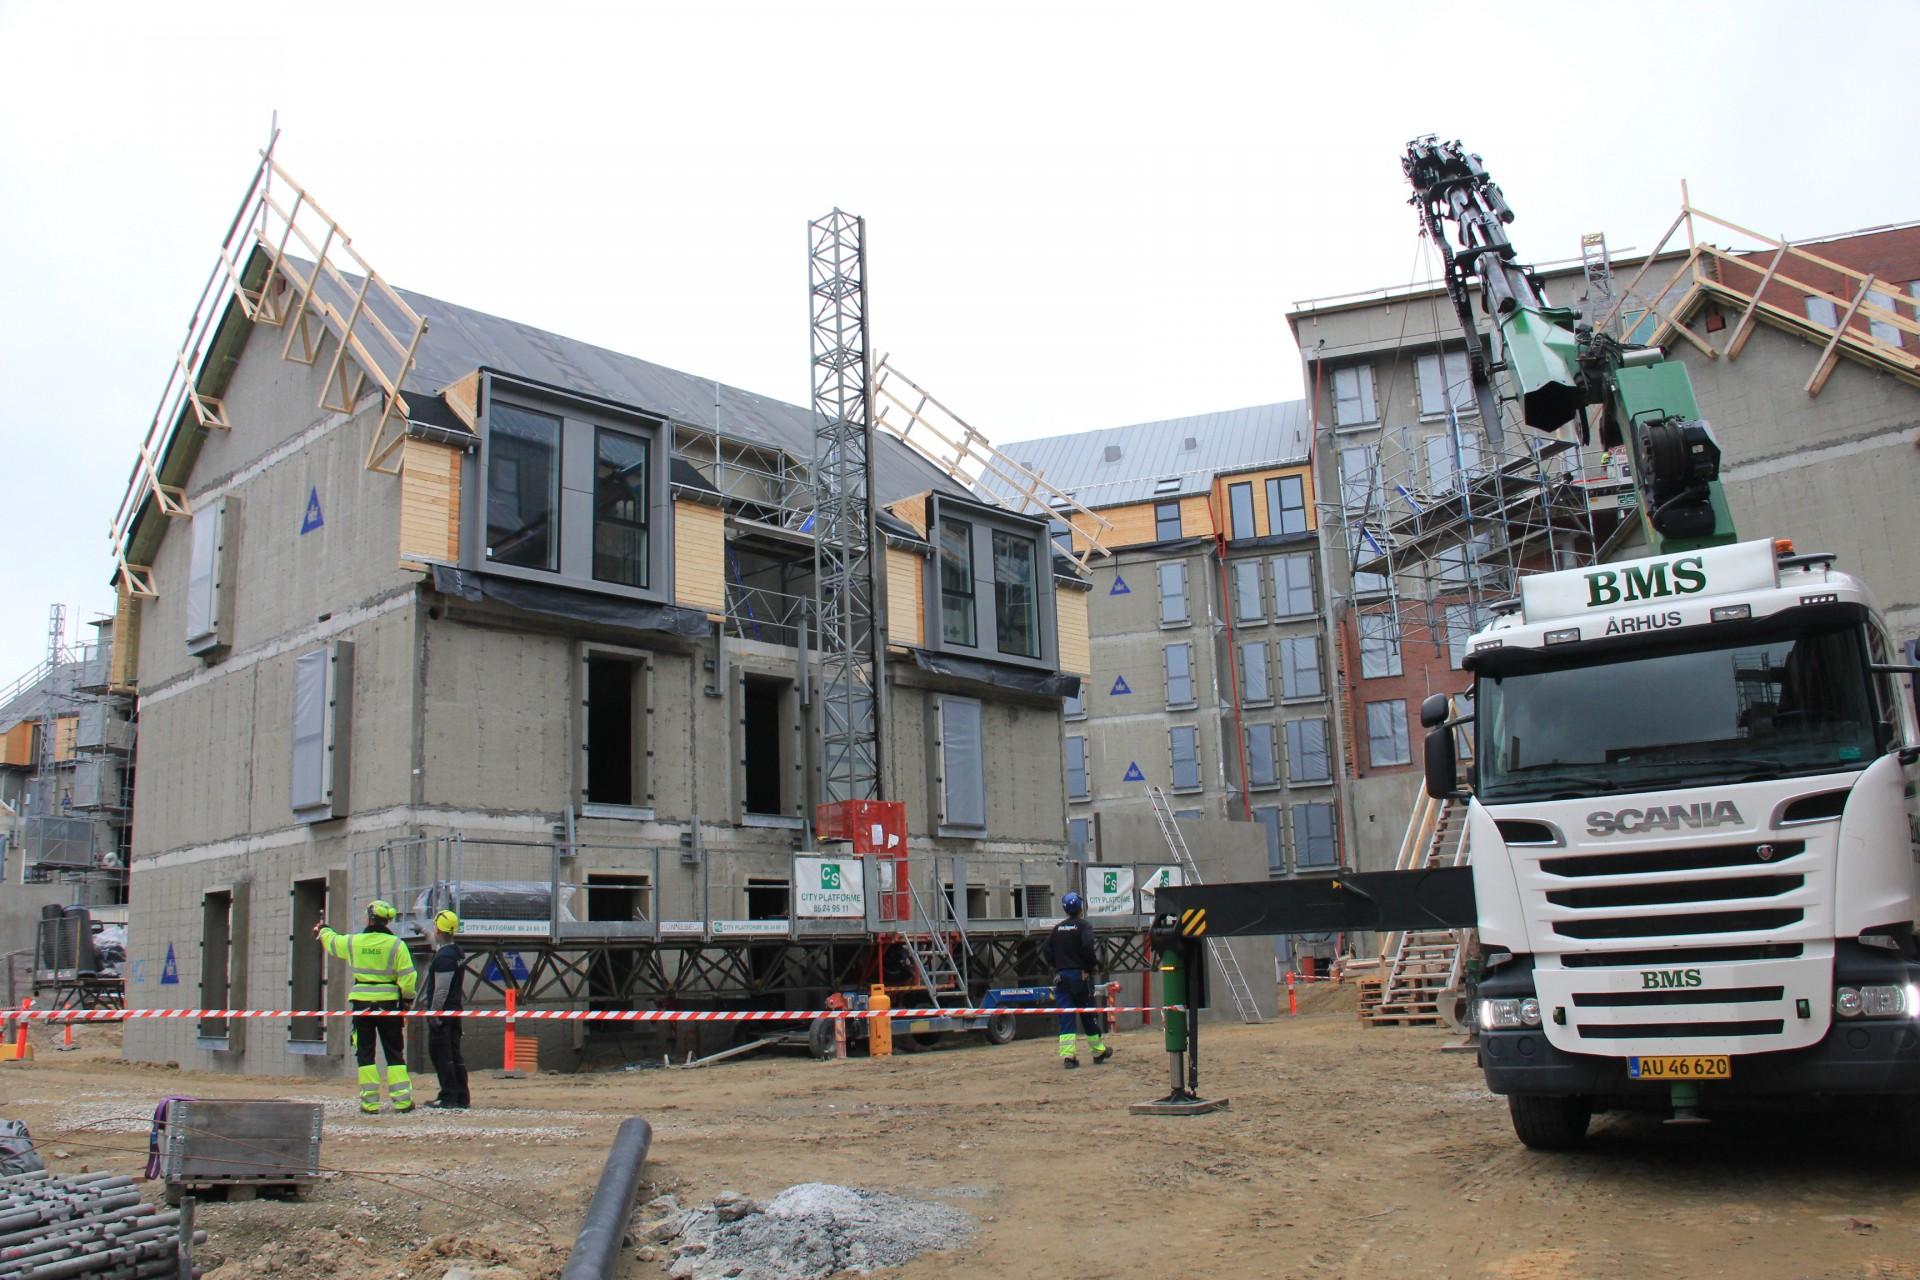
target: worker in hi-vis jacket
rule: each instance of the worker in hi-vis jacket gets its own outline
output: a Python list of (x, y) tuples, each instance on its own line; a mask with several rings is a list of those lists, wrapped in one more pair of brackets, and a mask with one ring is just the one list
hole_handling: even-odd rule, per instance
[(398, 911), (389, 903), (378, 899), (369, 905), (366, 930), (344, 935), (324, 925), (317, 925), (314, 934), (327, 954), (347, 961), (352, 982), (347, 1001), (356, 1012), (352, 1022), (358, 1072), (358, 1096), (361, 1113), (375, 1116), (381, 1109), (381, 1082), (376, 1060), (376, 1040), (385, 1053), (387, 1097), (396, 1113), (409, 1113), (414, 1107), (409, 1076), (404, 1061), (404, 1021), (401, 1017), (366, 1015), (404, 1010), (416, 995), (417, 977), (407, 945), (390, 930)]

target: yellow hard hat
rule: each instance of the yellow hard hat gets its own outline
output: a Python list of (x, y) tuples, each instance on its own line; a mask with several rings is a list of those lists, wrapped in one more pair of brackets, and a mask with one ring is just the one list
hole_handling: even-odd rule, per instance
[(385, 900), (375, 900), (370, 903), (368, 915), (372, 918), (382, 920), (392, 920), (397, 918), (398, 913), (395, 907)]
[(443, 935), (450, 937), (456, 934), (459, 928), (459, 918), (453, 910), (447, 909), (436, 914), (433, 921), (434, 928)]

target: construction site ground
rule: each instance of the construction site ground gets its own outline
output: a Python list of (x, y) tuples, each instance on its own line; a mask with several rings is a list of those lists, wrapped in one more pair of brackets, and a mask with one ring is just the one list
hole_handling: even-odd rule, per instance
[[(44, 1031), (36, 1060), (0, 1067), (0, 1115), (26, 1120), (52, 1169), (140, 1171), (150, 1110), (162, 1095), (319, 1099), (327, 1103), (323, 1162), (337, 1173), (300, 1200), (204, 1204), (211, 1278), (350, 1275), (359, 1280), (440, 1280), (456, 1266), (487, 1280), (557, 1277), (619, 1120), (641, 1114), (656, 1130), (642, 1199), (667, 1192), (692, 1205), (730, 1188), (764, 1200), (791, 1184), (821, 1180), (950, 1204), (977, 1216), (981, 1229), (961, 1250), (922, 1256), (894, 1276), (1237, 1277), (1483, 1276), (1541, 1280), (1598, 1275), (1912, 1277), (1920, 1273), (1920, 1176), (1912, 1153), (1888, 1152), (1873, 1123), (1838, 1124), (1823, 1115), (1672, 1128), (1644, 1116), (1606, 1116), (1583, 1153), (1531, 1153), (1511, 1136), (1504, 1104), (1484, 1091), (1471, 1055), (1439, 1051), (1452, 1036), (1438, 1029), (1360, 1026), (1348, 986), (1309, 992), (1300, 1016), (1257, 1027), (1210, 1025), (1203, 1033), (1203, 1093), (1231, 1098), (1230, 1110), (1186, 1120), (1129, 1115), (1128, 1105), (1166, 1092), (1166, 1059), (1156, 1030), (1121, 1033), (1112, 1063), (1063, 1072), (1048, 1034), (996, 1048), (974, 1040), (879, 1061), (820, 1062), (772, 1053), (702, 1069), (499, 1080), (478, 1071), (470, 1114), (354, 1115), (348, 1081), (319, 1085), (123, 1063), (114, 1028), (83, 1028), (77, 1052), (50, 1053)], [(666, 1274), (628, 1249), (625, 1278)]]

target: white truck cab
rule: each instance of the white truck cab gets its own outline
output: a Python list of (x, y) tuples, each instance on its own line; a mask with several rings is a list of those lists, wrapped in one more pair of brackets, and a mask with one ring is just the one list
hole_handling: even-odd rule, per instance
[[(1625, 1106), (1669, 1108), (1686, 1120), (1703, 1108), (1791, 1104), (1808, 1099), (1894, 1100), (1902, 1117), (1920, 1124), (1920, 811), (1915, 798), (1920, 748), (1912, 676), (1862, 585), (1822, 556), (1792, 555), (1789, 544), (1755, 541), (1523, 578), (1521, 599), (1467, 643), (1473, 695), (1468, 836), (1485, 972), (1479, 986), (1480, 1061), (1491, 1090), (1508, 1096), (1517, 1134), (1533, 1147), (1578, 1144), (1594, 1111)], [(1429, 790), (1454, 788), (1456, 726), (1439, 730), (1444, 701), (1427, 706)]]

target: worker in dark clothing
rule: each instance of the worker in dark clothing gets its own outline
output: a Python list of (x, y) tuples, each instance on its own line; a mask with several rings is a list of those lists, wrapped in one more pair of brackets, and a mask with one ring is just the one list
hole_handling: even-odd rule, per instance
[[(435, 947), (418, 1000), (418, 1007), (436, 1014), (463, 1010), (464, 953), (455, 940), (460, 921), (453, 910), (443, 910), (434, 917), (431, 944)], [(434, 1017), (429, 1019), (428, 1051), (439, 1080), (439, 1095), (427, 1105), (434, 1109), (466, 1109), (470, 1107), (469, 1077), (462, 1053), (462, 1017)]]
[[(1055, 972), (1054, 993), (1056, 1004), (1060, 1009), (1090, 1006), (1097, 958), (1097, 942), (1093, 926), (1083, 917), (1084, 900), (1078, 892), (1068, 891), (1061, 900), (1067, 917), (1054, 926), (1047, 941), (1046, 955)], [(1059, 1014), (1059, 1054), (1065, 1069), (1079, 1068), (1074, 1013)], [(1085, 1031), (1097, 1064), (1107, 1061), (1114, 1051), (1104, 1043), (1100, 1015), (1082, 1012), (1078, 1017), (1080, 1029)]]

